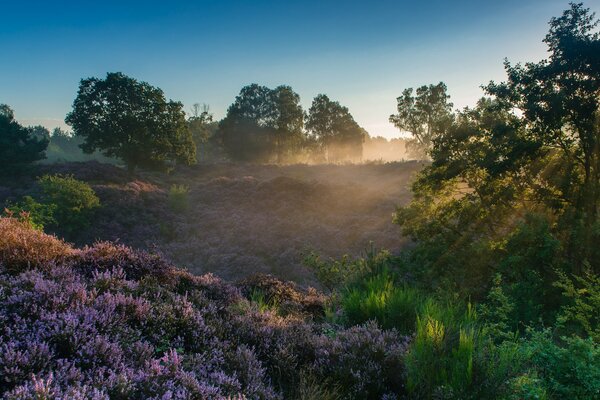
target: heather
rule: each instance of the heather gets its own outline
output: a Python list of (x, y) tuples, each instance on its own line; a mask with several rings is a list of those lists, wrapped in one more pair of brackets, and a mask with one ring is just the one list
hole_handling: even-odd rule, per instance
[[(316, 286), (321, 285), (302, 261), (311, 251), (324, 257), (358, 256), (373, 242), (396, 253), (406, 246), (406, 241), (399, 238), (399, 228), (389, 222), (398, 202), (406, 203), (410, 197), (407, 184), (422, 164), (416, 162), (351, 165), (266, 165), (219, 163), (177, 168), (171, 175), (145, 171), (129, 175), (124, 169), (111, 165), (94, 162), (41, 165), (14, 183), (7, 179), (0, 184), (0, 204), (16, 210), (15, 205), (22, 205), (21, 209), (32, 210), (31, 205), (22, 204), (26, 195), (46, 207), (54, 207), (44, 194), (38, 177), (45, 176), (71, 177), (90, 186), (100, 204), (59, 221), (55, 212), (54, 221), (42, 223), (46, 230), (81, 246), (100, 240), (117, 241), (137, 249), (158, 251), (178, 265), (198, 274), (210, 272), (227, 279), (239, 279), (257, 272), (275, 275), (281, 279)], [(81, 193), (75, 205), (63, 201), (61, 217), (70, 206), (89, 204), (91, 197)], [(70, 193), (66, 187), (62, 193)], [(76, 199), (72, 192), (69, 198)], [(76, 226), (76, 234), (71, 233)]]
[[(384, 331), (372, 323), (334, 331), (324, 320), (324, 296), (272, 278), (258, 276), (236, 285), (229, 284), (212, 275), (196, 276), (174, 267), (159, 256), (104, 242), (77, 250), (56, 238), (33, 229), (26, 223), (13, 218), (0, 218), (0, 267), (0, 392), (3, 398), (181, 398), (233, 398), (266, 399), (291, 398), (312, 388), (298, 386), (303, 382), (311, 382), (308, 375), (339, 389), (348, 398), (375, 398), (403, 393), (402, 363), (409, 341), (394, 331)], [(269, 302), (279, 306), (261, 310), (249, 293), (261, 290)]]

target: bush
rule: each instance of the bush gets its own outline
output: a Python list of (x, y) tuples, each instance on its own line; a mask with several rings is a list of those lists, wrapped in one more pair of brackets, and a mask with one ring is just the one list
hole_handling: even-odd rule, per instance
[(529, 368), (536, 371), (543, 383), (542, 384), (552, 398), (580, 400), (596, 398), (600, 395), (600, 346), (594, 343), (591, 338), (585, 339), (577, 337), (565, 337), (558, 341), (553, 340), (550, 330), (536, 331), (529, 330), (530, 338), (522, 341), (520, 349), (528, 363)]
[(576, 333), (583, 336), (592, 338), (596, 343), (600, 343), (600, 277), (589, 269), (580, 276), (575, 276), (571, 279), (564, 273), (559, 274), (560, 279), (554, 285), (563, 290), (563, 295), (567, 302), (561, 309), (557, 319), (557, 324), (561, 330), (571, 333)]
[(405, 286), (396, 286), (390, 273), (386, 271), (365, 279), (362, 283), (354, 285), (346, 289), (342, 290), (340, 302), (348, 324), (352, 325), (361, 324), (370, 320), (375, 320), (384, 328), (395, 328), (404, 334), (411, 334), (414, 330), (418, 312), (424, 307), (425, 299), (416, 289)]
[(0, 272), (5, 270), (11, 273), (18, 273), (30, 268), (40, 268), (61, 260), (73, 254), (73, 251), (67, 244), (53, 236), (32, 230), (29, 223), (12, 218), (0, 217)]
[(183, 185), (173, 184), (169, 190), (168, 198), (169, 206), (172, 211), (179, 213), (187, 211), (189, 208), (189, 186)]
[(34, 229), (43, 230), (45, 226), (55, 224), (54, 213), (57, 205), (51, 204), (43, 204), (38, 202), (30, 196), (24, 196), (21, 201), (13, 204), (8, 204), (6, 210), (11, 216), (17, 216), (28, 222)]
[(77, 180), (69, 175), (45, 175), (37, 179), (42, 192), (41, 199), (42, 203), (55, 206), (53, 214), (56, 221), (56, 225), (60, 231), (68, 235), (72, 235), (77, 231), (88, 226), (93, 212), (100, 206), (100, 202), (94, 191), (87, 183)]

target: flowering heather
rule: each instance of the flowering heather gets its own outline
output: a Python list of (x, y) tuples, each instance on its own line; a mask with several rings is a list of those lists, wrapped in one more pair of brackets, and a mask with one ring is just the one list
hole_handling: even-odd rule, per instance
[[(235, 287), (212, 275), (195, 276), (172, 266), (159, 256), (104, 242), (78, 250), (53, 237), (31, 229), (26, 224), (10, 218), (0, 218), (0, 399), (271, 399), (296, 398), (306, 373), (342, 391), (344, 398), (394, 398), (403, 392), (403, 362), (407, 341), (392, 331), (382, 331), (373, 324), (346, 330), (330, 328), (319, 322), (323, 297), (315, 291), (307, 292), (269, 277), (257, 277)], [(250, 288), (260, 289), (280, 304), (287, 304), (284, 313), (277, 309), (260, 310), (251, 299)]]

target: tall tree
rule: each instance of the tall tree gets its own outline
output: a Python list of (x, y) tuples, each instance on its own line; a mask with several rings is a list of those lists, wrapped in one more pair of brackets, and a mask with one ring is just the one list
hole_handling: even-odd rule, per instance
[(300, 103), (299, 95), (288, 86), (280, 86), (274, 89), (256, 84), (252, 84), (241, 89), (240, 93), (229, 108), (226, 116), (219, 125), (218, 135), (226, 151), (233, 159), (249, 161), (270, 161), (275, 157), (277, 161), (282, 161), (286, 154), (294, 151), (303, 140), (303, 112)]
[(405, 89), (401, 96), (397, 98), (397, 113), (390, 116), (389, 120), (399, 129), (412, 135), (412, 139), (407, 142), (407, 149), (415, 158), (427, 158), (436, 137), (440, 135), (451, 123), (453, 118), (452, 113), (453, 104), (449, 101), (450, 97), (447, 93), (447, 87), (442, 81), (436, 85), (422, 86), (416, 89), (417, 94), (413, 95), (413, 88)]
[(197, 156), (199, 160), (206, 158), (212, 149), (212, 141), (218, 126), (218, 123), (214, 121), (213, 116), (208, 105), (206, 104), (200, 105), (199, 103), (195, 103), (192, 107), (191, 116), (188, 118), (187, 123), (196, 146)]
[(309, 110), (306, 119), (306, 127), (324, 150), (326, 161), (341, 161), (345, 159), (360, 159), (362, 156), (362, 145), (367, 135), (366, 131), (357, 124), (347, 108), (342, 106), (336, 101), (331, 101), (325, 94), (321, 94), (315, 97)]
[(270, 154), (270, 139), (272, 135), (273, 123), (275, 116), (271, 96), (272, 91), (268, 87), (252, 84), (242, 88), (235, 100), (228, 109), (226, 117), (220, 122), (217, 134), (227, 154), (234, 160), (249, 161), (267, 161)]
[(183, 105), (179, 102), (167, 101), (161, 89), (152, 86), (145, 82), (140, 82), (121, 73), (108, 73), (106, 79), (90, 78), (81, 80), (78, 93), (73, 105), (73, 109), (64, 120), (73, 127), (74, 134), (85, 139), (81, 147), (87, 154), (99, 149), (105, 156), (121, 158), (132, 172), (136, 167), (163, 168), (169, 164), (176, 163), (190, 164), (195, 162), (195, 146), (185, 119)]
[(11, 107), (0, 103), (0, 174), (16, 173), (34, 162), (45, 158), (45, 151), (48, 145), (48, 138), (44, 135), (37, 135), (32, 128), (27, 128), (20, 125), (14, 118), (14, 114)]
[(278, 162), (283, 162), (286, 153), (293, 154), (300, 150), (304, 137), (303, 126), (304, 128), (304, 113), (300, 103), (300, 96), (293, 91), (291, 87), (282, 85), (274, 89), (272, 94), (273, 98), (275, 111), (274, 128), (274, 136), (273, 140)]
[(554, 172), (539, 177), (538, 193), (561, 211), (567, 211), (575, 218), (581, 221), (583, 246), (581, 257), (591, 262), (596, 242), (600, 237), (598, 227), (600, 200), (600, 35), (598, 31), (599, 20), (584, 5), (572, 3), (562, 16), (550, 20), (550, 30), (544, 40), (550, 53), (549, 58), (538, 63), (532, 63), (512, 65), (506, 61), (507, 81), (499, 84), (491, 83), (486, 89), (508, 105), (520, 109), (530, 129), (532, 137), (545, 150), (545, 157), (557, 159)]

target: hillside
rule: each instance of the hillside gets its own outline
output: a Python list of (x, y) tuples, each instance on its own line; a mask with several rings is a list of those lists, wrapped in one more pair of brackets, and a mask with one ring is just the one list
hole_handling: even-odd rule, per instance
[[(91, 244), (98, 240), (116, 241), (137, 248), (158, 251), (167, 258), (197, 274), (211, 272), (228, 279), (242, 278), (258, 271), (301, 283), (317, 284), (312, 275), (302, 264), (303, 257), (312, 250), (326, 257), (338, 257), (346, 254), (358, 256), (373, 243), (377, 247), (396, 252), (404, 246), (398, 227), (390, 222), (396, 206), (405, 204), (410, 200), (409, 181), (421, 165), (415, 162), (359, 165), (293, 165), (289, 166), (222, 164), (200, 165), (179, 170), (172, 175), (141, 173), (131, 178), (121, 169), (111, 165), (92, 163), (71, 163), (45, 166), (37, 174), (50, 173), (73, 174), (76, 178), (90, 183), (100, 198), (102, 208), (96, 213), (92, 226), (69, 239), (79, 245)], [(176, 212), (169, 205), (169, 189), (174, 183), (189, 187), (189, 208)], [(0, 188), (0, 203), (36, 191), (34, 180), (21, 181), (18, 188)]]
[(74, 248), (54, 237), (41, 233), (14, 219), (0, 217), (0, 399), (232, 399), (339, 398), (342, 383), (345, 393), (360, 398), (377, 398), (388, 393), (402, 393), (401, 361), (408, 341), (392, 331), (386, 332), (371, 324), (333, 331), (331, 326), (323, 322), (325, 297), (314, 290), (302, 291), (292, 284), (261, 276), (233, 286), (212, 275), (196, 276), (174, 267), (159, 257), (118, 245), (103, 243), (80, 249)]

